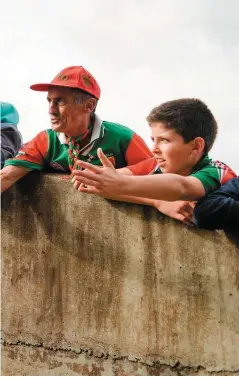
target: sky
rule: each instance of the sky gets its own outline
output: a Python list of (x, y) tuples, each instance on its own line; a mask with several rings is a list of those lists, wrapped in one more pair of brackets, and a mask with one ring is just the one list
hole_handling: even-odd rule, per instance
[(210, 154), (212, 158), (225, 162), (239, 174), (239, 123), (238, 119), (239, 89), (239, 0), (69, 0), (65, 1), (59, 0), (9, 0), (1, 3), (1, 19), (0, 28), (1, 50), (0, 69), (1, 74), (0, 101), (13, 103), (19, 111), (20, 117), (19, 128), (26, 142), (39, 132), (50, 127), (46, 97), (46, 93), (36, 92), (29, 89), (30, 84), (51, 81), (65, 66), (82, 65), (94, 75), (102, 90), (97, 112), (101, 119), (123, 124), (136, 131), (151, 147), (150, 130), (145, 118), (152, 108), (165, 101), (186, 97), (195, 97), (204, 101), (212, 111), (218, 123), (219, 131), (215, 144)]

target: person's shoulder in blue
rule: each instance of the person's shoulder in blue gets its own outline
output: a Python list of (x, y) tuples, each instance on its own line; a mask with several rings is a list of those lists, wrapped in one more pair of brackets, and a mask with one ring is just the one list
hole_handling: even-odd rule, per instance
[(14, 157), (16, 155), (22, 144), (22, 138), (20, 133), (17, 127), (19, 121), (19, 117), (18, 113), (16, 109), (12, 104), (4, 102), (0, 102), (1, 129), (1, 168), (3, 167), (6, 159)]
[(201, 199), (197, 204), (194, 210), (194, 216), (196, 225), (202, 228), (210, 230), (217, 229), (222, 229), (228, 232), (239, 232), (239, 177), (230, 180), (215, 191)]

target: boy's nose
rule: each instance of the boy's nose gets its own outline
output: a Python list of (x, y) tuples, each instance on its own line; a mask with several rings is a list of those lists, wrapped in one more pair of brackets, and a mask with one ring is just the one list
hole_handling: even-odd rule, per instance
[(161, 152), (160, 147), (159, 149), (159, 145), (154, 142), (152, 148), (151, 149), (152, 153), (156, 153)]

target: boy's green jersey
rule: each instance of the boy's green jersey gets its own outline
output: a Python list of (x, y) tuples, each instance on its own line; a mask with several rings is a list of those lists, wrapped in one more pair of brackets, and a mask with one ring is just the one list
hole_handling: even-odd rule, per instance
[[(206, 194), (210, 193), (225, 183), (232, 178), (237, 176), (233, 170), (225, 164), (219, 161), (214, 161), (206, 154), (193, 168), (191, 172), (190, 176), (194, 177), (200, 180), (204, 187)], [(162, 174), (164, 174), (159, 167), (156, 159), (154, 157), (133, 166), (128, 166), (128, 167), (134, 175)]]

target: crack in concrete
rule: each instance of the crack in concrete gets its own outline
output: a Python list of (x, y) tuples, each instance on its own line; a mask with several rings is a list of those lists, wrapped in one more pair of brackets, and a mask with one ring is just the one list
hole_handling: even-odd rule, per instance
[(214, 371), (208, 370), (204, 367), (200, 365), (196, 366), (187, 366), (183, 365), (178, 361), (172, 365), (159, 362), (161, 361), (153, 361), (151, 358), (144, 360), (140, 357), (128, 355), (129, 356), (121, 356), (114, 354), (106, 354), (100, 351), (94, 351), (90, 348), (88, 349), (84, 348), (74, 349), (70, 347), (63, 348), (61, 347), (44, 345), (43, 343), (39, 343), (33, 344), (18, 340), (14, 342), (8, 342), (1, 338), (1, 344), (5, 346), (22, 346), (34, 348), (41, 348), (45, 350), (65, 352), (71, 352), (78, 355), (83, 353), (97, 358), (106, 359), (104, 360), (111, 358), (115, 362), (116, 360), (127, 361), (131, 363), (139, 363), (155, 369), (168, 368), (172, 371), (177, 371), (180, 377), (181, 373), (186, 371), (196, 373), (200, 372), (205, 371), (210, 375), (221, 375), (222, 372), (237, 374), (239, 370), (225, 370), (225, 369)]

